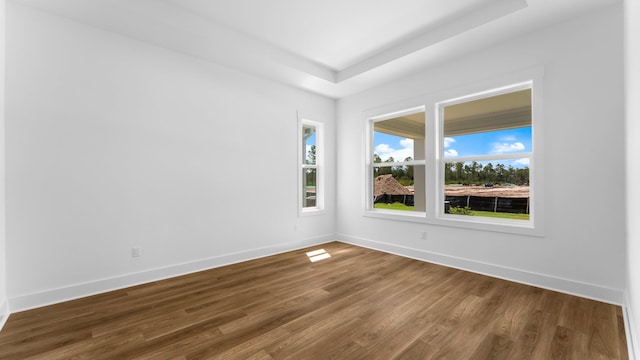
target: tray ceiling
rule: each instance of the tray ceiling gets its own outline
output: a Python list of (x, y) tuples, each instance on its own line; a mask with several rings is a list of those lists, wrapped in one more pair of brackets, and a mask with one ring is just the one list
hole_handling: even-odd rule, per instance
[(620, 0), (399, 0), (394, 1), (340, 0), (311, 1), (305, 0), (12, 0), (16, 3), (34, 7), (87, 24), (252, 74), (267, 78), (333, 98), (344, 97), (486, 46), (515, 37), (578, 15), (620, 2)]

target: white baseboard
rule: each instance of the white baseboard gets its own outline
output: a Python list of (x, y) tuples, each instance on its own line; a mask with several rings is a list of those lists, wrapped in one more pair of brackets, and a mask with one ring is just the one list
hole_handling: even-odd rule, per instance
[(633, 310), (631, 306), (631, 302), (628, 296), (628, 292), (625, 295), (625, 306), (622, 307), (625, 326), (625, 331), (629, 356), (629, 360), (640, 360), (640, 339), (638, 339), (639, 334), (635, 334), (634, 331), (635, 330), (634, 323)]
[(10, 314), (9, 309), (8, 303), (7, 299), (1, 299), (0, 302), (0, 332), (8, 320)]
[(369, 248), (415, 259), (481, 274), (551, 290), (622, 306), (624, 298), (623, 290), (613, 289), (591, 284), (510, 268), (431, 252), (423, 250), (405, 247), (346, 235), (337, 234), (338, 241)]
[(272, 246), (244, 251), (186, 263), (110, 278), (48, 290), (36, 293), (13, 297), (9, 299), (10, 309), (14, 312), (26, 310), (84, 297), (119, 289), (187, 274), (276, 254), (324, 243), (335, 241), (335, 234), (326, 235), (292, 242), (277, 244)]

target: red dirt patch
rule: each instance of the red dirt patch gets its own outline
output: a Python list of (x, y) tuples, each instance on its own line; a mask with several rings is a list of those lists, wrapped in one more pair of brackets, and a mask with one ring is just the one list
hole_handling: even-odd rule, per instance
[(516, 198), (525, 198), (529, 197), (529, 186), (495, 186), (491, 187), (479, 186), (470, 186), (448, 185), (445, 188), (445, 196), (468, 196), (491, 197)]

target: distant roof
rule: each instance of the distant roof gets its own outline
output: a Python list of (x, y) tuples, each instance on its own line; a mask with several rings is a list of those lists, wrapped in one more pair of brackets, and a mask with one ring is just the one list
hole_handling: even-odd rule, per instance
[(529, 186), (494, 186), (490, 187), (480, 186), (467, 186), (447, 185), (445, 188), (445, 196), (466, 196), (489, 197), (514, 198), (526, 198), (530, 196), (530, 191)]

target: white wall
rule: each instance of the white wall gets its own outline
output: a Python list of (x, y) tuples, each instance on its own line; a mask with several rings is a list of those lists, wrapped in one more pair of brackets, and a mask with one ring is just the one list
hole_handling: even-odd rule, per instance
[[(338, 101), (338, 237), (346, 241), (551, 288), (621, 304), (625, 287), (624, 146), (622, 47), (622, 7), (617, 5), (465, 56), (404, 79)], [(364, 111), (422, 96), (531, 67), (544, 67), (544, 116), (544, 136), (545, 208), (543, 212), (546, 224), (544, 237), (534, 237), (387, 220), (364, 217), (364, 141), (365, 124)], [(427, 240), (420, 240), (420, 231), (427, 231)]]
[(7, 298), (7, 284), (6, 261), (5, 204), (5, 139), (4, 135), (5, 121), (5, 24), (5, 0), (0, 0), (0, 329), (2, 328), (9, 312)]
[(628, 290), (626, 303), (628, 318), (630, 325), (627, 330), (633, 343), (628, 344), (635, 352), (636, 358), (640, 359), (640, 223), (640, 208), (638, 204), (640, 200), (640, 170), (637, 165), (640, 157), (640, 108), (640, 63), (640, 2), (633, 0), (626, 0), (625, 5), (625, 44), (626, 114), (626, 135), (627, 205), (627, 264), (628, 268), (627, 283)]
[[(335, 101), (259, 79), (94, 28), (12, 4), (8, 6), (7, 65), (7, 242), (10, 304), (13, 311), (158, 278), (255, 257), (334, 239), (335, 221), (335, 172), (331, 167), (335, 154)], [(297, 218), (297, 110), (310, 119), (325, 123), (328, 161), (326, 215)], [(131, 247), (141, 247), (142, 257), (131, 258)]]

